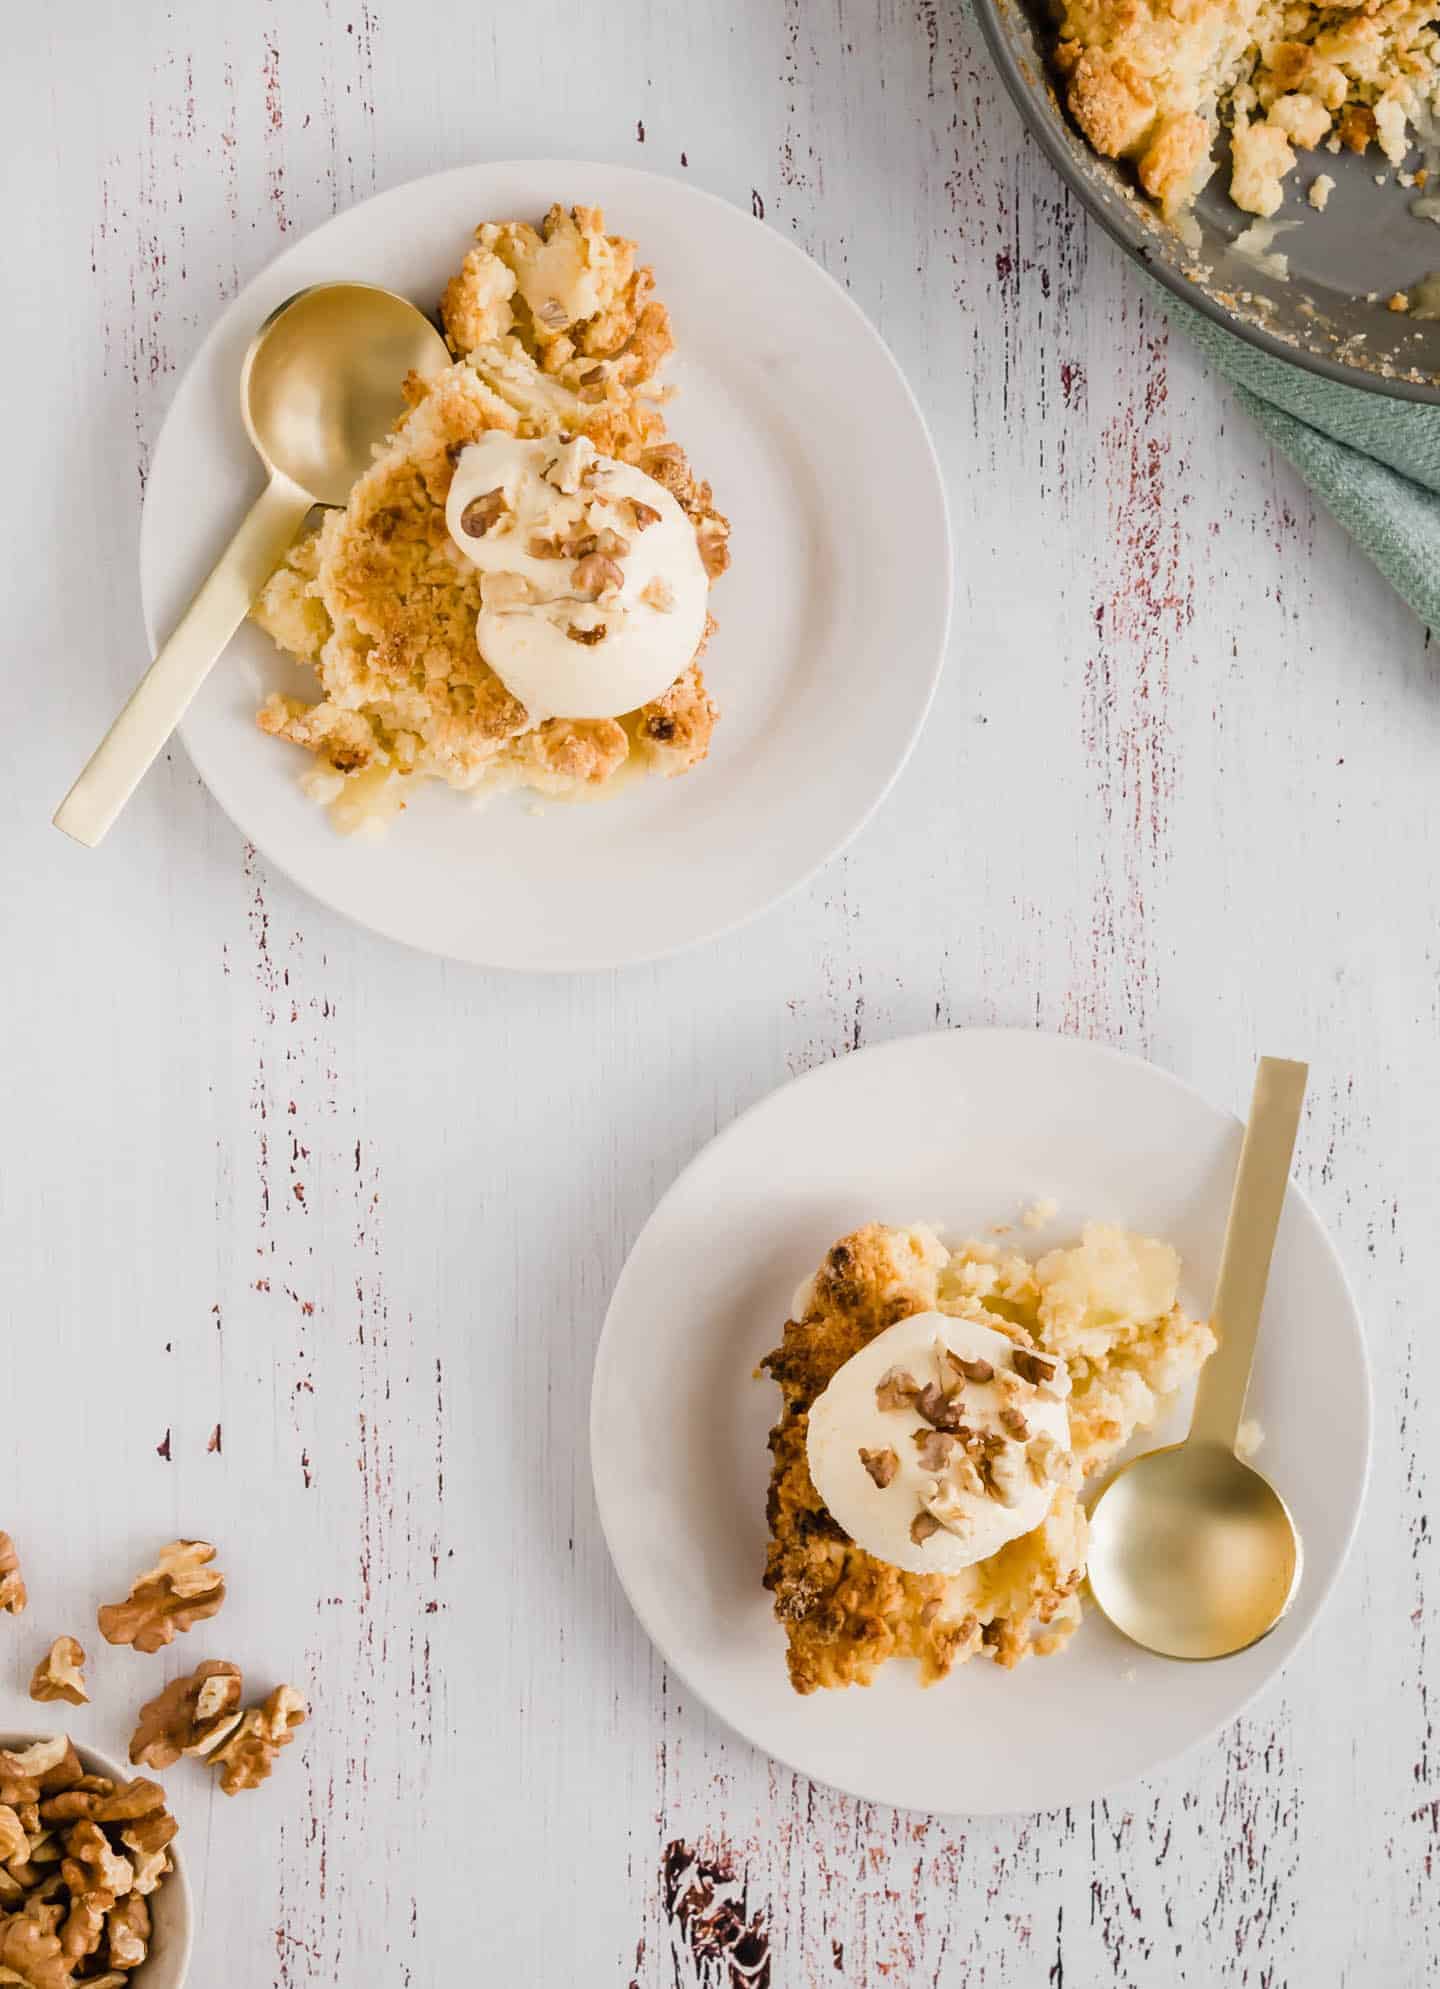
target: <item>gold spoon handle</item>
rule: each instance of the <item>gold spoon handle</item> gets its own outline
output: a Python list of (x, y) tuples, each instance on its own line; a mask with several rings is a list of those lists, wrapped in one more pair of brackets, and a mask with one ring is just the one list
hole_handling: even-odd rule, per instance
[(1230, 1206), (1212, 1317), (1220, 1345), (1201, 1372), (1189, 1440), (1214, 1442), (1233, 1450), (1244, 1408), (1274, 1244), (1286, 1192), (1308, 1073), (1305, 1063), (1265, 1057), (1260, 1060)]
[(54, 825), (87, 847), (98, 846), (161, 749), (260, 591), (295, 538), (313, 501), (287, 478), (276, 473), (254, 505), (53, 817)]

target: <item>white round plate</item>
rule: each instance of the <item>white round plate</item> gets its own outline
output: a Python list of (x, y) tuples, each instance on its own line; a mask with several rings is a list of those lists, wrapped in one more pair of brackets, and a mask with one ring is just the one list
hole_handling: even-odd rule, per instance
[(229, 307), (184, 375), (150, 467), (141, 538), (142, 595), (152, 650), (176, 619), (263, 480), (241, 424), (237, 381), (246, 344), (263, 317), (299, 287), (344, 277), (381, 283), (432, 309), (482, 219), (541, 216), (552, 202), (601, 204), (611, 228), (635, 239), (673, 316), (678, 349), (666, 376), (679, 390), (666, 418), (733, 523), (733, 565), (712, 596), (719, 627), (704, 668), (723, 715), (706, 764), (678, 779), (641, 781), (602, 803), (542, 806), (514, 794), (484, 806), (429, 782), (380, 843), (342, 838), (297, 784), (309, 756), (257, 732), (253, 712), (272, 688), (315, 696), (314, 676), (289, 664), (254, 626), (243, 628), (183, 722), (180, 735), (216, 800), (266, 856), (313, 895), (377, 931), (435, 953), (480, 964), (547, 971), (606, 968), (663, 955), (736, 927), (802, 883), (857, 832), (893, 782), (922, 725), (943, 660), (950, 606), (951, 552), (943, 489), (924, 421), (890, 353), (847, 294), (786, 238), (726, 203), (676, 180), (597, 163), (538, 161), (470, 166), (404, 185), (338, 216), (283, 253)]
[[(601, 1521), (623, 1586), (656, 1647), (702, 1701), (752, 1743), (813, 1778), (866, 1798), (934, 1812), (1026, 1812), (1079, 1803), (1158, 1766), (1236, 1717), (1303, 1639), (1340, 1570), (1362, 1507), (1370, 1440), (1370, 1385), (1361, 1325), (1338, 1258), (1302, 1193), (1292, 1186), (1281, 1223), (1249, 1409), (1267, 1433), (1256, 1462), (1285, 1496), (1304, 1536), (1304, 1575), (1294, 1608), (1267, 1640), (1232, 1659), (1199, 1665), (1165, 1661), (1128, 1643), (1091, 1608), (1067, 1650), (1006, 1672), (978, 1659), (926, 1690), (906, 1663), (884, 1666), (872, 1688), (794, 1695), (785, 1672), (785, 1640), (762, 1585), (769, 1432), (779, 1392), (752, 1370), (780, 1337), (792, 1293), (837, 1238), (865, 1221), (929, 1222), (958, 1239), (1052, 1197), (1060, 1213), (1042, 1232), (1016, 1231), (1027, 1251), (1072, 1239), (1086, 1219), (1112, 1220), (1173, 1242), (1183, 1257), (1182, 1301), (1199, 1313), (1208, 1309), (1241, 1134), (1239, 1121), (1156, 1068), (1108, 1049), (1028, 1032), (972, 1030), (904, 1039), (829, 1063), (765, 1099), (714, 1140), (671, 1187), (640, 1235), (615, 1290), (598, 1351), (592, 1395), (592, 1460)], [(1136, 1450), (1183, 1435), (1185, 1415), (1135, 1445)]]

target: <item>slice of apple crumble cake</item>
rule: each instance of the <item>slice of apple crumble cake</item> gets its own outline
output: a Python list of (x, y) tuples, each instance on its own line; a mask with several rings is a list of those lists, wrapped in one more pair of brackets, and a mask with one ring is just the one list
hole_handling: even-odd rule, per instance
[[(317, 674), (320, 698), (273, 694), (259, 713), (260, 728), (310, 751), (316, 762), (305, 783), (343, 829), (376, 825), (394, 812), (419, 777), (474, 791), (519, 786), (566, 797), (606, 790), (622, 771), (680, 774), (704, 759), (717, 716), (699, 662), (714, 624), (703, 607), (708, 586), (728, 566), (728, 524), (666, 430), (657, 371), (673, 347), (669, 316), (631, 242), (607, 234), (598, 209), (553, 207), (538, 228), (521, 221), (483, 224), (441, 302), (442, 323), (456, 362), (434, 380), (406, 382), (408, 410), (343, 510), (331, 511), (299, 542), (262, 592), (254, 617), (280, 647)], [(461, 476), (481, 495), (447, 522), (447, 501)], [(681, 570), (658, 572), (655, 551), (664, 541)]]

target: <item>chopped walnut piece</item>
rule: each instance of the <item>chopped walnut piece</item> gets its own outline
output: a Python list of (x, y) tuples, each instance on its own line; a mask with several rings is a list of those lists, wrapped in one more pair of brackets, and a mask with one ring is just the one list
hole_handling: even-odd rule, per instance
[(920, 1391), (920, 1385), (908, 1371), (893, 1366), (885, 1372), (877, 1384), (875, 1394), (877, 1408), (883, 1411), (895, 1411), (907, 1409), (913, 1404)]
[(508, 508), (503, 489), (496, 488), (473, 499), (467, 504), (461, 514), (460, 523), (462, 531), (470, 537), (482, 537), (495, 525)]
[(931, 1428), (914, 1432), (914, 1441), (918, 1451), (921, 1468), (928, 1471), (941, 1472), (948, 1467), (956, 1441), (955, 1435)]
[(974, 1459), (963, 1453), (952, 1460), (949, 1476), (950, 1485), (957, 1494), (967, 1494), (973, 1497), (982, 1497), (985, 1492), (985, 1482)]
[(654, 524), (660, 522), (661, 514), (658, 509), (638, 499), (628, 498), (627, 502), (634, 529), (638, 531), (644, 531)]
[(594, 445), (587, 436), (571, 436), (564, 441), (543, 473), (546, 480), (565, 494), (576, 494), (594, 466), (596, 454)]
[[(38, 1740), (21, 1750), (0, 1750), (0, 1777), (7, 1779), (39, 1780), (65, 1764), (71, 1749), (67, 1735), (57, 1735)], [(79, 1778), (81, 1771), (77, 1757), (75, 1763), (75, 1779)]]
[(183, 1755), (205, 1756), (240, 1723), (243, 1682), (239, 1668), (225, 1661), (205, 1661), (188, 1677), (175, 1680), (156, 1697), (142, 1705), (128, 1751), (131, 1763), (161, 1770), (170, 1766)]
[(624, 586), (624, 573), (614, 560), (599, 552), (592, 552), (577, 562), (572, 572), (572, 585), (577, 596), (584, 599), (596, 600), (609, 590), (618, 590)]
[(163, 1811), (165, 1806), (164, 1790), (159, 1784), (141, 1776), (122, 1785), (102, 1801), (95, 1813), (96, 1820), (103, 1823), (130, 1823)]
[(20, 1563), (12, 1537), (6, 1532), (0, 1530), (0, 1612), (14, 1614), (23, 1612), (27, 1604), (27, 1590), (20, 1573)]
[(72, 1989), (72, 1961), (62, 1951), (59, 1939), (41, 1918), (21, 1912), (0, 1920), (0, 1969), (13, 1970), (13, 1978), (33, 1989)]
[(608, 632), (606, 625), (603, 621), (592, 627), (582, 627), (573, 622), (567, 623), (566, 634), (568, 639), (585, 646), (593, 646), (604, 640)]
[(133, 1734), (129, 1737), (129, 1759), (135, 1768), (171, 1768), (183, 1754), (195, 1731), (195, 1706), (202, 1686), (218, 1676), (234, 1684), (237, 1706), (242, 1695), (241, 1675), (235, 1666), (207, 1662), (185, 1679), (175, 1679), (139, 1710)]
[(860, 1461), (877, 1487), (884, 1489), (891, 1484), (899, 1467), (898, 1455), (892, 1448), (868, 1449), (862, 1446), (859, 1450)]
[(69, 1910), (60, 1929), (61, 1950), (73, 1963), (81, 1961), (96, 1952), (105, 1929), (106, 1912), (116, 1903), (111, 1893), (99, 1888), (86, 1889), (82, 1884), (72, 1888)]
[(133, 1891), (107, 1913), (108, 1959), (123, 1969), (137, 1969), (146, 1958), (151, 1932), (151, 1917), (146, 1899)]
[(1026, 1453), (1019, 1444), (1003, 1442), (987, 1456), (982, 1472), (987, 1493), (1008, 1508), (1018, 1505), (1024, 1493), (1028, 1471)]
[(914, 1544), (921, 1545), (936, 1533), (942, 1529), (942, 1522), (929, 1511), (921, 1510), (912, 1521), (910, 1529), (910, 1538)]
[(28, 1694), (33, 1700), (43, 1703), (63, 1700), (75, 1705), (89, 1703), (83, 1671), (85, 1652), (77, 1640), (67, 1635), (56, 1639), (32, 1675)]
[(61, 1873), (72, 1897), (85, 1892), (102, 1890), (110, 1894), (110, 1903), (130, 1892), (133, 1882), (133, 1869), (128, 1859), (116, 1852), (104, 1830), (94, 1820), (82, 1820), (72, 1825), (65, 1839), (66, 1854)]
[(675, 604), (675, 593), (669, 582), (662, 577), (656, 576), (649, 581), (640, 593), (640, 600), (658, 612), (668, 613), (673, 611)]
[(211, 1764), (221, 1768), (221, 1788), (229, 1796), (257, 1786), (270, 1774), (277, 1752), (292, 1741), (295, 1729), (304, 1722), (308, 1711), (305, 1699), (293, 1686), (285, 1685), (276, 1688), (259, 1706), (248, 1709), (236, 1730), (209, 1756)]
[(1013, 1368), (1022, 1378), (1038, 1386), (1054, 1379), (1056, 1368), (1054, 1360), (1040, 1355), (1024, 1348), (1016, 1347), (1012, 1353)]
[(975, 1384), (982, 1385), (993, 1381), (995, 1372), (993, 1365), (985, 1359), (966, 1359), (947, 1346), (943, 1348), (945, 1359), (958, 1376)]
[(956, 1432), (963, 1426), (964, 1405), (958, 1396), (948, 1394), (933, 1382), (928, 1384), (916, 1395), (913, 1406), (918, 1413), (937, 1430)]
[(998, 1411), (998, 1420), (1003, 1430), (1010, 1436), (1020, 1442), (1028, 1442), (1031, 1434), (1030, 1427), (1022, 1412), (1013, 1406), (1005, 1406)]
[(145, 1897), (155, 1891), (172, 1868), (172, 1861), (165, 1844), (148, 1850), (136, 1840), (136, 1833), (132, 1828), (121, 1832), (121, 1840), (130, 1852), (134, 1875), (133, 1891)]
[(46, 1798), (39, 1807), (39, 1814), (45, 1824), (72, 1823), (78, 1820), (93, 1818), (106, 1800), (106, 1795), (101, 1792), (81, 1789), (77, 1787)]
[(1028, 1468), (1032, 1477), (1038, 1484), (1063, 1482), (1070, 1473), (1070, 1455), (1049, 1432), (1042, 1431), (1030, 1440), (1026, 1452)]
[(0, 1805), (0, 1864), (6, 1864), (15, 1859), (25, 1859), (28, 1855), (29, 1837), (15, 1809), (7, 1805)]
[(177, 1632), (187, 1632), (194, 1623), (214, 1616), (225, 1599), (225, 1577), (210, 1567), (217, 1549), (203, 1541), (177, 1540), (163, 1548), (155, 1566), (136, 1578), (125, 1603), (101, 1606), (97, 1612), (97, 1624), (108, 1643), (131, 1645), (138, 1651), (152, 1653), (170, 1644)]

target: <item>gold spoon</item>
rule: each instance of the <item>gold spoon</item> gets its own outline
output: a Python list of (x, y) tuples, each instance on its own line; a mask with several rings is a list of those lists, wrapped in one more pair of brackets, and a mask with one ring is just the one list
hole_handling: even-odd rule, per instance
[(57, 827), (89, 847), (99, 845), (315, 506), (341, 506), (403, 409), (402, 383), (410, 370), (429, 377), (450, 363), (444, 340), (428, 319), (409, 301), (383, 289), (359, 283), (329, 283), (301, 291), (283, 304), (260, 326), (245, 357), (240, 382), (242, 414), (250, 439), (269, 472), (269, 482), (52, 819)]
[(1263, 1476), (1235, 1456), (1278, 1222), (1282, 1210), (1307, 1077), (1306, 1064), (1262, 1057), (1235, 1180), (1212, 1316), (1220, 1345), (1201, 1373), (1189, 1436), (1183, 1443), (1145, 1454), (1119, 1472), (1092, 1508), (1088, 1575), (1094, 1599), (1111, 1622), (1131, 1639), (1162, 1656), (1211, 1660), (1242, 1650), (1266, 1635), (1287, 1611), (1299, 1584), (1301, 1541), (1284, 1501)]

